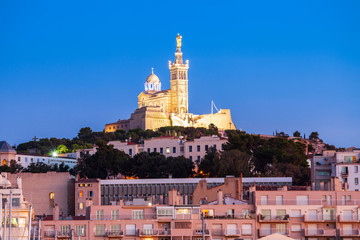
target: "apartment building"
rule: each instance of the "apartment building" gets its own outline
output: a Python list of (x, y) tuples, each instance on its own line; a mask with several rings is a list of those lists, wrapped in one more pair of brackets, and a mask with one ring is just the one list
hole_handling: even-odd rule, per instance
[[(216, 197), (200, 205), (184, 204), (180, 193), (175, 190), (168, 191), (169, 201), (166, 205), (153, 204), (150, 199), (142, 198), (125, 201), (112, 202), (112, 205), (88, 205), (85, 216), (76, 218), (54, 218), (44, 219), (41, 223), (42, 239), (68, 238), (79, 239), (94, 239), (173, 240), (200, 240), (204, 236), (206, 240), (228, 240), (239, 239), (254, 240), (274, 234), (278, 234), (299, 240), (309, 240), (342, 239), (347, 240), (360, 238), (360, 191), (345, 191), (341, 189), (341, 184), (335, 184), (335, 191), (298, 191), (286, 186), (281, 187), (274, 191), (258, 191), (254, 185), (249, 188), (250, 196), (249, 200), (242, 200), (236, 193), (237, 185), (223, 184), (216, 187)], [(210, 196), (213, 188), (209, 188), (207, 192), (202, 191), (193, 194), (202, 195), (193, 197), (200, 198), (204, 194)], [(234, 192), (236, 196), (229, 196), (228, 192)]]
[(196, 160), (200, 161), (206, 154), (209, 148), (213, 147), (218, 150), (223, 150), (223, 144), (227, 143), (227, 138), (217, 136), (217, 135), (211, 136), (204, 136), (200, 138), (196, 139), (192, 141), (186, 141), (184, 138), (171, 136), (166, 136), (156, 137), (149, 139), (143, 141), (143, 144), (137, 144), (129, 142), (111, 141), (107, 143), (115, 146), (114, 148), (118, 149), (132, 156), (140, 152), (145, 152), (149, 153), (156, 152), (160, 153), (168, 157), (174, 157), (183, 156), (190, 159), (195, 162)]
[(323, 151), (322, 155), (313, 157), (311, 165), (311, 177), (313, 185), (313, 189), (318, 190), (330, 190), (331, 183), (331, 179), (335, 177), (339, 179), (343, 186), (343, 188), (352, 191), (360, 191), (360, 174), (359, 170), (360, 166), (360, 149), (353, 149), (352, 151), (342, 152), (336, 152), (335, 150), (327, 151)]

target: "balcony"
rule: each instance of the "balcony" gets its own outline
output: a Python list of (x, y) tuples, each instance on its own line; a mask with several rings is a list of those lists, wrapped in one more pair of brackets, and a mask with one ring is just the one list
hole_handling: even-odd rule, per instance
[(228, 237), (231, 236), (240, 236), (241, 234), (239, 229), (225, 229), (224, 231), (224, 235)]
[(59, 231), (57, 234), (57, 238), (60, 239), (58, 238), (62, 239), (66, 239), (71, 238), (71, 234), (69, 230), (69, 232), (67, 231)]
[(344, 229), (340, 229), (340, 236), (343, 237), (350, 236), (348, 237), (353, 237), (360, 236), (360, 232), (359, 229), (348, 229), (350, 230)]
[[(203, 231), (201, 230), (195, 230), (194, 233), (194, 235), (202, 235), (203, 233)], [(205, 229), (204, 233), (205, 235), (209, 235), (209, 230), (207, 229)]]
[(221, 215), (218, 214), (210, 216), (208, 215), (204, 216), (205, 219), (255, 219), (256, 215), (254, 214), (225, 214)]
[(307, 236), (336, 236), (336, 229), (305, 229), (305, 231), (304, 235)]
[(314, 215), (305, 214), (304, 217), (304, 222), (336, 222), (336, 216), (335, 214), (327, 215), (318, 214)]
[(48, 231), (50, 230), (46, 231), (45, 229), (44, 233), (44, 237), (55, 237), (55, 233), (57, 233), (53, 230), (52, 230)]
[(171, 236), (171, 230), (159, 230), (158, 233), (159, 236)]
[(289, 235), (289, 231), (288, 229), (284, 229), (283, 231), (275, 229), (258, 229), (258, 233), (259, 237), (262, 237), (276, 233), (284, 235)]
[(339, 215), (339, 222), (359, 222), (359, 216), (354, 214), (355, 215)]
[(158, 230), (150, 229), (143, 229), (138, 232), (140, 232), (140, 236), (157, 236), (158, 232)]
[(290, 221), (290, 219), (289, 215), (285, 214), (287, 215), (280, 215), (276, 216), (266, 215), (259, 214), (258, 217), (259, 222), (282, 222), (286, 223)]
[(106, 233), (106, 237), (111, 238), (116, 238), (123, 237), (124, 233), (123, 235), (123, 231), (119, 230), (120, 231), (107, 231)]

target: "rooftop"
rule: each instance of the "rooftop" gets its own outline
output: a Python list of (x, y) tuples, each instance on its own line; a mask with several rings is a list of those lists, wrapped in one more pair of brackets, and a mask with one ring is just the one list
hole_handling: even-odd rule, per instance
[(0, 153), (16, 153), (15, 149), (14, 149), (5, 141), (0, 141)]

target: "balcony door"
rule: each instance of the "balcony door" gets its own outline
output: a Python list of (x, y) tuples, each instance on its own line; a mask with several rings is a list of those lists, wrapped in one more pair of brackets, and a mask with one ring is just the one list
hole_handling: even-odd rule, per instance
[(345, 220), (349, 221), (353, 220), (352, 217), (353, 219), (353, 215), (352, 210), (343, 210), (342, 215), (342, 219)]
[(335, 209), (333, 208), (323, 208), (323, 220), (335, 220)]

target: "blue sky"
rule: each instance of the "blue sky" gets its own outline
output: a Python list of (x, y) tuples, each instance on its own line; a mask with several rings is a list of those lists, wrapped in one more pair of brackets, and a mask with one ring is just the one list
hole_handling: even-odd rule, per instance
[(101, 131), (106, 123), (129, 117), (137, 106), (137, 95), (143, 90), (144, 82), (152, 67), (162, 82), (163, 90), (169, 87), (168, 60), (173, 60), (176, 46), (175, 36), (178, 32), (183, 36), (183, 57), (190, 60), (189, 79), (189, 111), (198, 114), (209, 113), (212, 99), (219, 108), (231, 108), (234, 125), (250, 133), (272, 134), (276, 130), (291, 134), (296, 130), (308, 135), (313, 131), (318, 131), (325, 142), (341, 147), (360, 146), (360, 1), (126, 1), (1, 1), (0, 6), (0, 95), (1, 100), (0, 123), (0, 139), (15, 144), (30, 140), (35, 135), (39, 137), (74, 137), (80, 128), (88, 126), (97, 131)]

